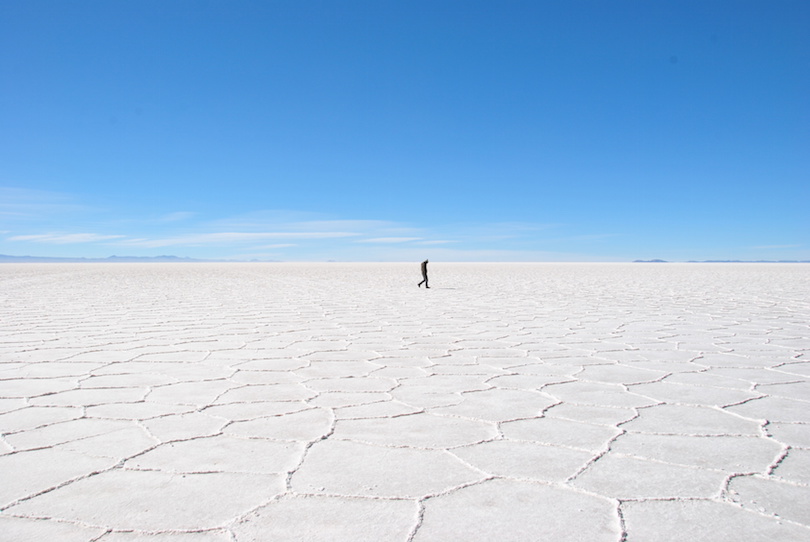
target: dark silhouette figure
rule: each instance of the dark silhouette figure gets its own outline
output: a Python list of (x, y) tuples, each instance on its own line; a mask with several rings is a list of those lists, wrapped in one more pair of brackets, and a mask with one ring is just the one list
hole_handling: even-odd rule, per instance
[(429, 261), (427, 259), (421, 263), (421, 271), (423, 279), (422, 281), (418, 283), (419, 288), (424, 283), (427, 290), (429, 288), (428, 284), (428, 280), (427, 265)]

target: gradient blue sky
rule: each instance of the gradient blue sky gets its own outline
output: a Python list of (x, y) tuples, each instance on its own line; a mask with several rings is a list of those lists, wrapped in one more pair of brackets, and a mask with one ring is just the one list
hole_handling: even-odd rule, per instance
[(47, 256), (174, 255), (198, 258), (379, 261), (625, 261), (635, 259), (810, 259), (810, 1), (614, 1), (270, 0), (72, 1), (0, 0), (0, 254)]

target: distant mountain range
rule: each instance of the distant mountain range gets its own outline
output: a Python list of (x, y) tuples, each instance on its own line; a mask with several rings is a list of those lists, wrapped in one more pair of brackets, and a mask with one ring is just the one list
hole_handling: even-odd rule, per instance
[(80, 263), (103, 262), (118, 262), (122, 263), (145, 262), (210, 262), (219, 260), (205, 260), (167, 255), (152, 257), (122, 256), (112, 256), (105, 258), (86, 258), (52, 257), (16, 256), (4, 255), (0, 254), (0, 263)]

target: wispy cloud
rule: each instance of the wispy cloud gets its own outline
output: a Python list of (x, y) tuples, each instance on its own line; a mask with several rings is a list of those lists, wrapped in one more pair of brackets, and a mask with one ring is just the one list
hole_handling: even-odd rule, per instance
[(371, 232), (388, 231), (401, 225), (391, 222), (375, 220), (352, 219), (332, 219), (313, 213), (285, 210), (265, 210), (246, 213), (230, 217), (225, 217), (206, 222), (206, 227), (214, 231), (288, 231), (303, 232), (346, 231), (367, 233)]
[(365, 232), (376, 231), (389, 231), (401, 226), (392, 222), (373, 220), (309, 220), (305, 221), (289, 222), (287, 226), (294, 229), (307, 231), (314, 230), (328, 231), (337, 230), (348, 230)]
[(72, 234), (51, 234), (21, 235), (13, 236), (8, 238), (9, 241), (24, 242), (31, 242), (57, 244), (65, 244), (90, 243), (124, 238), (120, 235), (103, 235), (92, 233), (74, 233)]
[[(30, 213), (39, 217), (32, 220), (8, 220), (0, 237), (0, 252), (18, 251), (93, 255), (105, 255), (111, 248), (133, 255), (149, 255), (170, 246), (166, 251), (180, 256), (231, 259), (243, 257), (298, 261), (420, 261), (429, 255), (438, 261), (580, 259), (578, 255), (546, 252), (549, 240), (544, 230), (558, 229), (561, 225), (517, 222), (426, 224), (355, 218), (348, 219), (301, 211), (281, 210), (260, 210), (233, 216), (215, 217), (201, 215), (190, 209), (149, 216), (81, 206), (78, 198), (70, 195), (0, 188), (0, 196), (12, 196), (7, 202), (0, 197), (0, 212)], [(601, 236), (583, 236), (569, 239), (584, 242)]]
[(152, 248), (171, 246), (194, 246), (257, 242), (272, 239), (327, 239), (351, 237), (359, 234), (351, 232), (218, 232), (212, 233), (195, 234), (164, 238), (145, 239), (145, 238), (127, 240), (118, 243), (122, 245)]
[(416, 241), (422, 239), (418, 237), (378, 237), (380, 238), (375, 238), (359, 240), (358, 242), (363, 243), (381, 243), (385, 244), (392, 243), (402, 243)]
[(297, 244), (289, 243), (281, 243), (277, 244), (264, 245), (255, 247), (253, 249), (262, 250), (271, 250), (276, 249), (289, 248), (298, 246)]
[(56, 192), (13, 187), (0, 187), (0, 217), (5, 220), (13, 220), (28, 221), (49, 218), (57, 214), (84, 211), (87, 207), (77, 203), (74, 198), (69, 195)]
[(423, 240), (418, 243), (418, 244), (423, 245), (440, 245), (447, 244), (456, 243), (459, 241), (447, 240)]

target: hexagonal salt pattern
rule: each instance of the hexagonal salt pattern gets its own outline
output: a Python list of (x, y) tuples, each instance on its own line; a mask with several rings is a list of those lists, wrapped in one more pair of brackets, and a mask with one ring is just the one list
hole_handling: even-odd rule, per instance
[(524, 540), (665, 541), (810, 540), (810, 286), (805, 265), (436, 264), (431, 290), (416, 289), (413, 264), (69, 264), (0, 266), (0, 539), (6, 541), (156, 542)]

